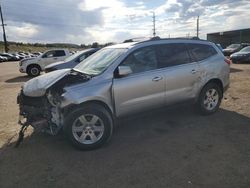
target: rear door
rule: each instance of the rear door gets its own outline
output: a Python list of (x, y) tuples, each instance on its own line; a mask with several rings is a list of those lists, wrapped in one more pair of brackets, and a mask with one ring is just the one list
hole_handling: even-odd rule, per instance
[(193, 59), (191, 57), (187, 49), (187, 44), (183, 43), (173, 43), (167, 44), (159, 45), (157, 51), (157, 55), (160, 67), (163, 71), (166, 81), (165, 84), (166, 89), (165, 100), (165, 104), (169, 104), (183, 101), (194, 98), (196, 94), (197, 90), (197, 85), (199, 81), (199, 64)]
[(146, 110), (161, 106), (164, 104), (165, 87), (165, 83), (164, 76), (161, 71), (157, 69), (157, 62), (155, 48), (153, 47), (145, 47), (132, 52), (120, 65), (126, 66), (130, 66), (132, 70), (131, 74), (125, 77), (120, 78), (116, 76), (113, 80), (113, 95), (115, 103), (115, 108), (117, 116), (121, 116), (127, 114)]
[(53, 58), (54, 63), (55, 62), (59, 61), (63, 61), (66, 57), (66, 54), (64, 50), (55, 50), (55, 52)]

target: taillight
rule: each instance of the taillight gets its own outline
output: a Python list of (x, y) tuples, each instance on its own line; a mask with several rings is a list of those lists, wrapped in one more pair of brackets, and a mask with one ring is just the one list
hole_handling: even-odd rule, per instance
[(229, 66), (231, 64), (231, 60), (227, 58), (224, 59), (225, 63), (227, 63)]

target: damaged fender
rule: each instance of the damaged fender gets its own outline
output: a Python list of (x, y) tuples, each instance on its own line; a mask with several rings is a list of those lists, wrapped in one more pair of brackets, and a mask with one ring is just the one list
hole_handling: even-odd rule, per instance
[(53, 72), (42, 75), (38, 77), (32, 79), (26, 82), (23, 87), (23, 91), (24, 95), (31, 97), (39, 97), (45, 95), (47, 89), (58, 81), (66, 75), (70, 73), (71, 70), (69, 69), (63, 69), (61, 70), (53, 71)]

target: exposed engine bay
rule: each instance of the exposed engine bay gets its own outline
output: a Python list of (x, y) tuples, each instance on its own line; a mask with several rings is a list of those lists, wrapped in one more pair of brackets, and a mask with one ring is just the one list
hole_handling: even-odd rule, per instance
[[(40, 131), (45, 132), (51, 135), (55, 135), (59, 132), (63, 125), (64, 117), (65, 119), (64, 109), (61, 108), (62, 95), (64, 92), (64, 87), (70, 86), (76, 84), (85, 82), (92, 78), (91, 76), (78, 72), (74, 70), (61, 71), (62, 76), (55, 72), (60, 72), (60, 71), (57, 71), (47, 74), (51, 74), (51, 82), (48, 78), (49, 75), (45, 77), (47, 80), (43, 80), (42, 76), (33, 79), (27, 82), (29, 87), (23, 87), (17, 98), (17, 102), (19, 106), (20, 111), (19, 124), (23, 126), (21, 130), (23, 129), (23, 127), (31, 125), (34, 129)], [(58, 74), (55, 81), (53, 74)], [(35, 89), (32, 89), (32, 84)], [(38, 96), (39, 93), (42, 96)]]

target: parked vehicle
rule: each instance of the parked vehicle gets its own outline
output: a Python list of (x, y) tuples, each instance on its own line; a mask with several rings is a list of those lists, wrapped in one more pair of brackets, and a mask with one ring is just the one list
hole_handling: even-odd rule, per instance
[(13, 53), (11, 55), (15, 58), (15, 62), (16, 61), (22, 60), (21, 59), (17, 54)]
[(21, 60), (25, 58), (26, 55), (20, 52), (16, 54)]
[(246, 47), (242, 49), (238, 52), (231, 54), (230, 58), (233, 64), (234, 63), (249, 63), (250, 61), (250, 46), (249, 46), (247, 47)]
[(68, 68), (72, 68), (74, 67), (82, 61), (100, 49), (96, 48), (90, 48), (92, 49), (82, 50), (84, 51), (79, 51), (65, 59), (64, 61), (60, 61), (60, 62), (53, 63), (45, 67), (45, 71), (46, 73), (49, 72), (56, 70)]
[(202, 40), (180, 39), (155, 39), (141, 42), (130, 42), (106, 47), (95, 53), (72, 69), (64, 69), (52, 72), (30, 80), (25, 83), (18, 98), (18, 102), (20, 106), (20, 120), (27, 118), (22, 124), (26, 126), (29, 124), (35, 128), (42, 128), (52, 135), (56, 135), (62, 127), (70, 142), (76, 147), (83, 150), (94, 149), (100, 147), (110, 139), (113, 133), (114, 125), (117, 118), (130, 115), (139, 112), (186, 101), (193, 101), (200, 112), (206, 115), (216, 112), (219, 108), (224, 91), (229, 87), (229, 78), (230, 66), (229, 62), (215, 44)]
[(40, 72), (43, 71), (46, 66), (50, 64), (58, 61), (62, 61), (70, 55), (69, 51), (65, 49), (56, 49), (54, 50), (50, 50), (45, 52), (41, 55), (37, 57), (33, 58), (29, 58), (21, 60), (19, 66), (19, 71), (22, 73), (26, 73), (30, 76), (34, 76), (33, 77), (40, 75)]
[(241, 44), (233, 44), (229, 45), (226, 49), (223, 49), (223, 52), (225, 56), (229, 56), (234, 53), (239, 51), (243, 48), (247, 46), (249, 46), (249, 44), (247, 43), (243, 43)]
[(15, 61), (20, 60), (11, 54), (5, 53), (0, 53), (0, 54), (2, 57), (6, 57), (7, 59), (7, 61)]
[(8, 61), (8, 58), (0, 55), (0, 62)]
[(42, 54), (41, 52), (36, 52), (32, 53), (32, 54), (37, 57), (38, 56)]

